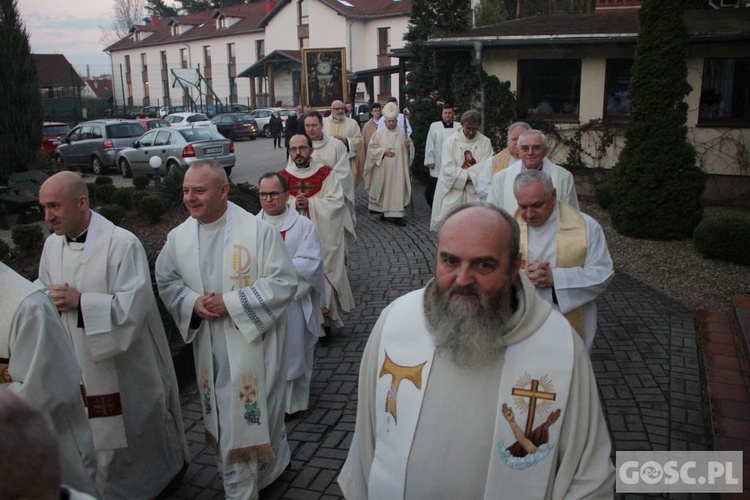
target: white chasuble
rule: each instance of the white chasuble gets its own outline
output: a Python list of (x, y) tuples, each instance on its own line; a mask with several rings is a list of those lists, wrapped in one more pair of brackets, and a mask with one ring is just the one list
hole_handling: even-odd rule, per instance
[[(495, 499), (514, 489), (514, 485), (522, 485), (525, 498), (544, 498), (548, 487), (547, 479), (558, 466), (558, 445), (570, 389), (574, 358), (573, 340), (566, 325), (558, 320), (559, 316), (550, 315), (535, 333), (506, 349), (499, 390), (491, 454), (488, 458), (488, 468), (484, 499)], [(378, 353), (379, 376), (376, 385), (375, 403), (377, 440), (368, 486), (369, 499), (404, 499), (407, 465), (434, 357), (435, 348), (426, 328), (425, 316), (414, 311), (422, 311), (423, 294), (421, 290), (403, 297), (405, 305), (398, 314), (392, 313), (386, 320)], [(471, 410), (451, 408), (445, 411), (466, 412)], [(545, 364), (539, 364), (538, 359), (545, 359)]]

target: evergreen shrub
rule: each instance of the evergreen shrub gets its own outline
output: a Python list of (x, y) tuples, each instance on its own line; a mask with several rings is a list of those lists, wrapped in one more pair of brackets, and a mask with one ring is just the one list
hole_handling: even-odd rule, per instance
[(152, 223), (158, 222), (163, 214), (167, 209), (167, 205), (159, 196), (150, 194), (141, 198), (138, 203), (138, 213)]
[(11, 250), (10, 245), (6, 242), (0, 238), (0, 262), (7, 263), (9, 262), (11, 255)]
[(704, 218), (696, 227), (693, 237), (693, 242), (697, 251), (709, 258), (723, 260), (739, 264), (750, 265), (750, 221), (734, 216), (717, 216)]
[(97, 185), (93, 182), (89, 182), (91, 183), (87, 183), (87, 185), (88, 195), (90, 200), (94, 200), (95, 198), (94, 199), (96, 192)]
[(94, 199), (102, 204), (109, 204), (113, 195), (118, 188), (111, 184), (100, 184), (96, 187)]
[(177, 166), (161, 177), (161, 183), (156, 187), (156, 192), (161, 199), (170, 207), (179, 207), (183, 202), (182, 186), (184, 177), (188, 167), (181, 166)]
[(37, 224), (22, 224), (13, 226), (11, 235), (13, 243), (25, 253), (30, 254), (37, 250), (43, 238), (43, 234), (42, 227)]
[(115, 191), (112, 195), (110, 202), (119, 206), (126, 210), (131, 208), (133, 204), (132, 197), (132, 193), (131, 189), (125, 188), (120, 188)]
[(94, 182), (97, 186), (108, 185), (113, 185), (113, 180), (111, 177), (103, 176), (99, 176), (97, 177), (96, 177)]
[(99, 214), (107, 219), (115, 225), (119, 225), (123, 218), (125, 214), (125, 210), (122, 206), (115, 204), (109, 204), (103, 206), (98, 210)]
[(595, 189), (595, 197), (596, 201), (602, 209), (608, 209), (612, 202), (612, 198), (611, 183), (604, 181), (597, 185)]
[(140, 191), (137, 190), (131, 193), (132, 206), (134, 207), (138, 207), (138, 205), (141, 199), (147, 196), (151, 195), (151, 193), (147, 191), (144, 190)]
[(144, 174), (137, 174), (133, 176), (132, 182), (135, 188), (140, 191), (146, 189), (151, 182), (151, 178)]

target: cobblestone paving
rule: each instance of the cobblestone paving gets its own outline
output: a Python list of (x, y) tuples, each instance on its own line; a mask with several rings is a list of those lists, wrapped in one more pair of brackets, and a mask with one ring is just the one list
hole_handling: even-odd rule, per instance
[[(417, 184), (412, 198), (414, 202), (406, 211), (407, 227), (400, 227), (381, 221), (366, 210), (366, 195), (361, 188), (358, 192), (358, 240), (350, 254), (349, 274), (356, 303), (355, 309), (327, 347), (317, 346), (310, 411), (286, 424), (293, 455), (291, 465), (276, 482), (261, 492), (261, 499), (286, 499), (309, 500), (343, 498), (335, 479), (344, 462), (353, 435), (357, 401), (356, 387), (360, 359), (370, 332), (383, 308), (394, 299), (425, 284), (433, 273), (436, 236), (428, 231), (429, 209), (424, 201), (422, 185)], [(599, 300), (599, 330), (591, 356), (604, 408), (615, 450), (711, 450), (712, 440), (700, 369), (694, 313), (625, 275), (617, 274), (606, 293)], [(182, 407), (192, 460), (181, 487), (170, 499), (200, 499), (223, 498), (222, 482), (217, 472), (214, 453), (203, 444), (204, 433), (196, 385), (183, 389)]]

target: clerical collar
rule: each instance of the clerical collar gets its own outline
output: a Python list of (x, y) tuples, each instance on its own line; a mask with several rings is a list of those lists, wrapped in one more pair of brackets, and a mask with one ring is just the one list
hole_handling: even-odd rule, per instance
[(444, 128), (454, 128), (454, 125), (455, 121), (446, 122), (441, 120), (441, 121), (443, 124)]
[(72, 238), (66, 234), (66, 241), (69, 243), (73, 242), (78, 243), (85, 243), (87, 237), (88, 227), (84, 232), (80, 234), (76, 237)]

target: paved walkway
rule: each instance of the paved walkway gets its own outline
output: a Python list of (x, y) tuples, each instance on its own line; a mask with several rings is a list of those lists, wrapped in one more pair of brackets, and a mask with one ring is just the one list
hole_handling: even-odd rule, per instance
[[(358, 241), (351, 252), (350, 277), (357, 307), (328, 347), (317, 347), (310, 409), (303, 417), (286, 423), (293, 455), (291, 467), (272, 485), (262, 492), (261, 499), (341, 499), (341, 492), (335, 480), (343, 464), (353, 435), (357, 401), (357, 379), (359, 363), (367, 338), (382, 309), (394, 299), (425, 284), (434, 270), (436, 236), (428, 231), (429, 210), (424, 200), (422, 186), (415, 185), (414, 209), (407, 208), (407, 226), (402, 228), (379, 220), (367, 212), (365, 192), (358, 190)], [(694, 313), (626, 275), (617, 274), (606, 293), (599, 300), (599, 331), (591, 356), (615, 450), (664, 450), (711, 449), (712, 439), (700, 371)], [(198, 400), (197, 386), (193, 385), (183, 390), (182, 407), (192, 460), (181, 487), (171, 499), (223, 498), (222, 484), (216, 470), (214, 453), (203, 444), (204, 432)]]

